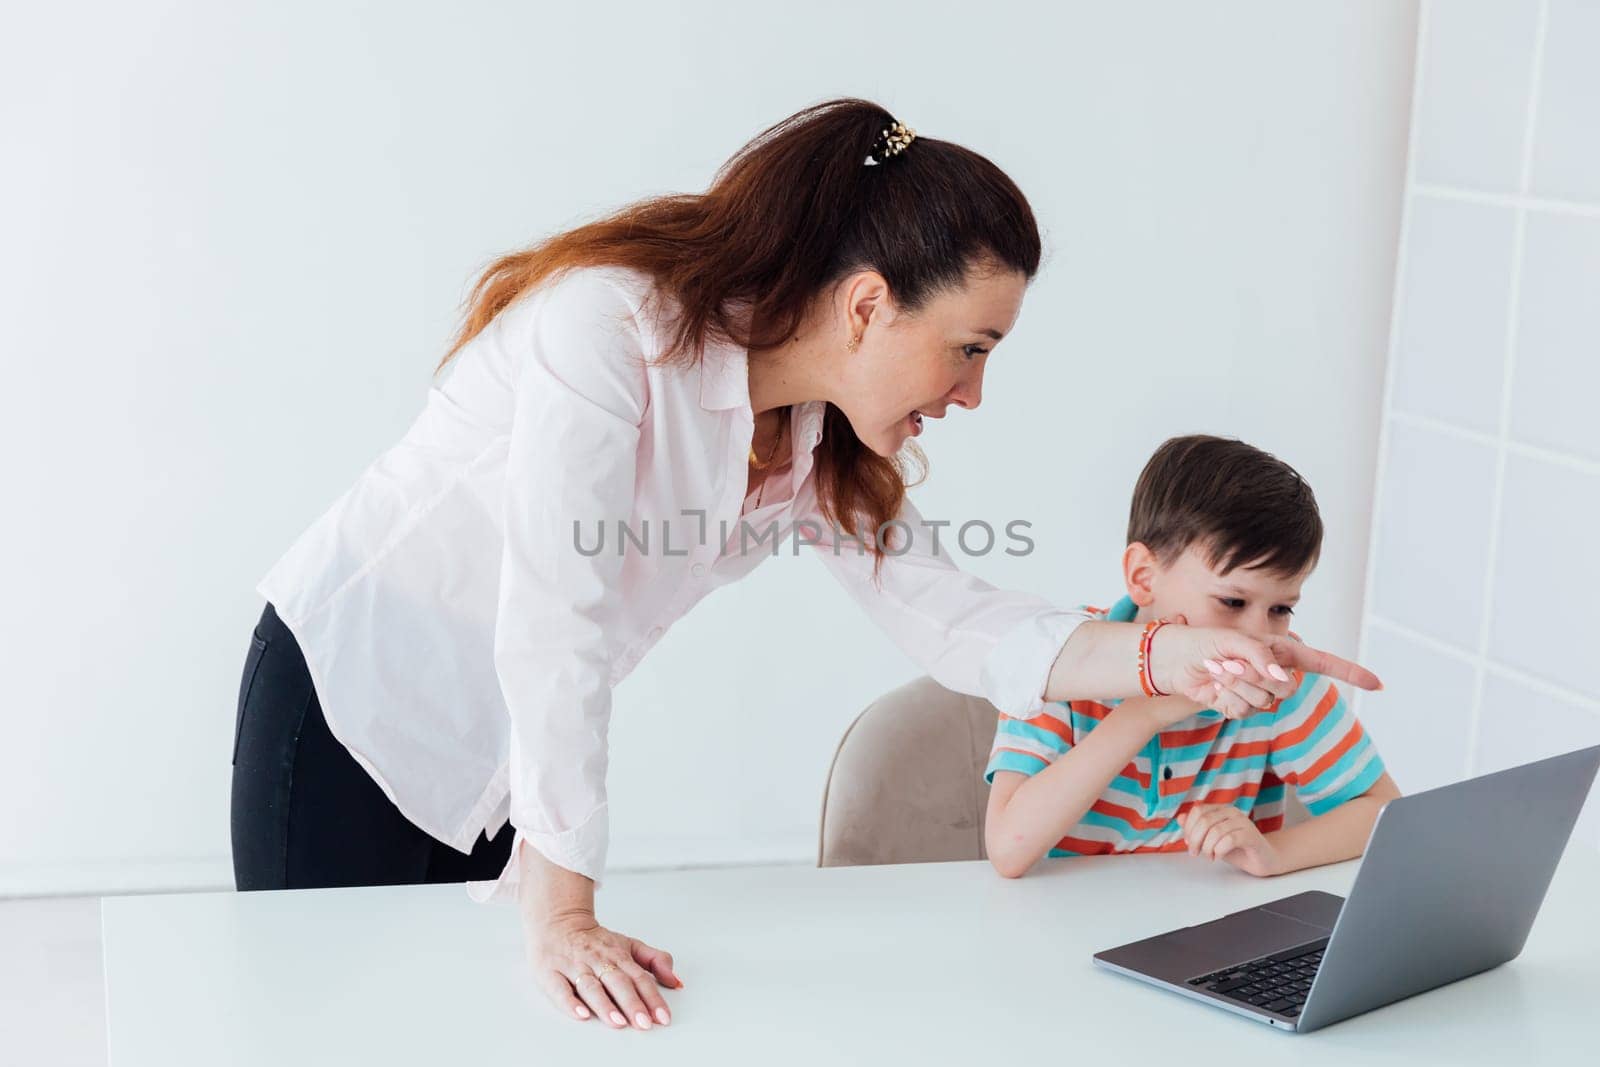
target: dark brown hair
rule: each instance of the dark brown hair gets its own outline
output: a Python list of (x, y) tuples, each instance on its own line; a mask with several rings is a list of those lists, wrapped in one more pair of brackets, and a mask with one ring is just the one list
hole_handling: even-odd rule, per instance
[[(989, 160), (963, 147), (919, 134), (905, 150), (875, 166), (863, 164), (894, 117), (884, 107), (859, 99), (837, 99), (808, 108), (763, 131), (726, 162), (705, 193), (658, 196), (495, 260), (469, 294), (465, 319), (441, 367), (521, 293), (572, 268), (605, 265), (640, 269), (683, 309), (663, 363), (694, 364), (709, 337), (755, 350), (789, 339), (818, 294), (853, 271), (872, 268), (883, 275), (898, 306), (914, 312), (940, 291), (964, 286), (969, 268), (988, 264), (1034, 277), (1041, 257), (1040, 239), (1030, 205), (1015, 184)], [(825, 516), (879, 551), (875, 533), (901, 509), (907, 471), (898, 460), (877, 456), (856, 437), (843, 413), (829, 404), (817, 456), (818, 498)]]
[(1135, 486), (1128, 529), (1128, 543), (1142, 542), (1165, 564), (1195, 543), (1202, 547), (1210, 564), (1224, 574), (1240, 566), (1259, 567), (1286, 576), (1297, 575), (1315, 565), (1319, 557), (1324, 529), (1312, 488), (1292, 467), (1268, 453), (1237, 440), (1194, 434), (1164, 441), (1145, 466)]

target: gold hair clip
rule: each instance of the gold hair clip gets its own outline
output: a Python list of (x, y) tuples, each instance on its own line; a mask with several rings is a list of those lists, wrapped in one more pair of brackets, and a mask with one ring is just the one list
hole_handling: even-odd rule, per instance
[(878, 142), (874, 145), (874, 149), (865, 160), (865, 165), (878, 165), (904, 151), (916, 137), (915, 130), (897, 121), (892, 121), (890, 126), (884, 129), (880, 134)]

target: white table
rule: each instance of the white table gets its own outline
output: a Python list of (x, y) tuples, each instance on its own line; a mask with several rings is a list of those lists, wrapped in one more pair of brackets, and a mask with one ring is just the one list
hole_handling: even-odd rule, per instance
[(1264, 1057), (1292, 1055), (1294, 1064), (1595, 1062), (1600, 994), (1600, 854), (1571, 846), (1522, 957), (1502, 968), (1309, 1035), (1287, 1034), (1092, 967), (1092, 951), (1310, 888), (1346, 893), (1357, 867), (1351, 863), (1264, 881), (1181, 855), (1045, 862), (1024, 879), (1006, 882), (981, 862), (841, 869), (770, 867), (614, 875), (599, 895), (603, 920), (675, 952), (687, 989), (667, 994), (674, 1023), (645, 1033), (571, 1021), (547, 1006), (528, 977), (514, 907), (473, 904), (459, 885), (109, 898), (103, 907), (111, 1067), (318, 1064), (456, 1064), (925, 1063), (1099, 1064), (1112, 1062), (1264, 1064)]

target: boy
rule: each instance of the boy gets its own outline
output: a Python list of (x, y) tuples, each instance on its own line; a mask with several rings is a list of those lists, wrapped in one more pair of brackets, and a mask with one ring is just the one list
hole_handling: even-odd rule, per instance
[[(1262, 877), (1358, 856), (1382, 805), (1399, 794), (1376, 751), (1330, 679), (1304, 673), (1292, 697), (1234, 719), (1181, 695), (1057, 702), (1032, 719), (1015, 719), (1002, 714), (985, 777), (991, 784), (985, 838), (992, 864), (1005, 877), (1021, 876), (1042, 856), (1186, 851)], [(1165, 442), (1148, 462), (1135, 487), (1123, 567), (1127, 595), (1098, 618), (1139, 623), (1157, 619), (1260, 633), (1288, 634), (1293, 608), (1320, 555), (1323, 527), (1311, 489), (1289, 465), (1240, 441), (1190, 435)], [(1292, 786), (1314, 818), (1288, 829), (1282, 826), (1286, 786)]]

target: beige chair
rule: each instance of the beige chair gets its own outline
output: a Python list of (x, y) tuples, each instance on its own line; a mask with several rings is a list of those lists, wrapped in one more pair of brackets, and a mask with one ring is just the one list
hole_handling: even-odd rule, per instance
[[(887, 693), (868, 706), (847, 729), (835, 753), (823, 795), (819, 834), (818, 867), (986, 859), (983, 828), (989, 786), (982, 779), (996, 728), (998, 711), (983, 699), (952, 692), (924, 676)], [(1308, 814), (1290, 791), (1285, 824), (1301, 822)]]

